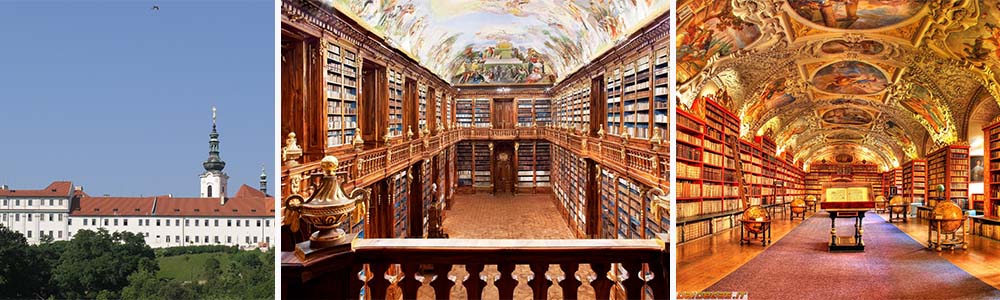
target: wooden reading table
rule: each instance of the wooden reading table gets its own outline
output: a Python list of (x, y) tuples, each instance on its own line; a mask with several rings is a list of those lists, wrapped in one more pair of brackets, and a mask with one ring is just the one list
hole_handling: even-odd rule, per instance
[[(850, 183), (824, 186), (823, 198), (819, 205), (821, 209), (829, 213), (831, 221), (831, 239), (829, 245), (829, 252), (863, 252), (865, 247), (863, 240), (863, 219), (866, 212), (875, 208), (875, 201), (871, 199), (871, 187), (867, 184), (857, 184)], [(836, 222), (837, 218), (855, 218), (854, 236), (838, 236), (836, 230)]]

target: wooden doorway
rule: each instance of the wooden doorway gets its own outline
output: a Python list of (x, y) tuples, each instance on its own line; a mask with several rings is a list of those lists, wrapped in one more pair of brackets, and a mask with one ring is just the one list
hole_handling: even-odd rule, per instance
[(516, 117), (516, 110), (513, 98), (495, 98), (493, 101), (493, 111), (491, 115), (493, 118), (493, 128), (500, 129), (510, 129), (514, 128)]
[(497, 142), (494, 147), (492, 162), (493, 175), (493, 191), (495, 195), (507, 194), (511, 195), (513, 194), (516, 182), (514, 159), (514, 152), (512, 142)]

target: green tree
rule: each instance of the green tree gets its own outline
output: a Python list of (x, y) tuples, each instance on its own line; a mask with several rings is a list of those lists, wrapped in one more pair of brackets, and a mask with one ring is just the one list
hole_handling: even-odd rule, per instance
[(129, 284), (128, 276), (139, 270), (154, 272), (158, 269), (153, 250), (146, 244), (142, 236), (131, 232), (120, 232), (110, 233), (103, 228), (98, 231), (81, 230), (65, 245), (65, 249), (59, 258), (59, 262), (53, 272), (52, 282), (59, 291), (58, 298), (95, 299), (98, 295), (117, 298), (117, 292)]
[(204, 277), (209, 280), (214, 280), (219, 276), (220, 270), (220, 262), (214, 257), (210, 257), (205, 261), (204, 270)]
[(121, 299), (192, 299), (196, 298), (197, 292), (192, 286), (183, 284), (173, 279), (166, 279), (160, 278), (153, 272), (145, 270), (140, 270), (129, 276), (129, 280), (130, 284), (122, 290)]
[(223, 268), (217, 279), (209, 281), (199, 296), (210, 299), (261, 299), (274, 298), (274, 252), (246, 251), (240, 251), (229, 256), (228, 262)]
[(44, 274), (48, 274), (47, 266), (38, 259), (37, 252), (28, 246), (24, 236), (5, 227), (0, 224), (0, 288), (0, 298), (35, 298), (41, 296), (42, 290), (46, 283)]

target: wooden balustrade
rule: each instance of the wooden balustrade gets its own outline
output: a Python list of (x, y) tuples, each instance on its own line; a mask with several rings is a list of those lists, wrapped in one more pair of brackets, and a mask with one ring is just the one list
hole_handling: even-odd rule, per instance
[[(569, 149), (581, 156), (593, 158), (603, 164), (617, 165), (621, 169), (630, 171), (654, 181), (658, 180), (660, 185), (664, 187), (668, 184), (668, 157), (664, 152), (668, 147), (661, 147), (659, 151), (650, 151), (647, 144), (623, 144), (612, 138), (601, 139), (580, 136), (559, 128), (547, 127), (523, 127), (515, 129), (456, 128), (430, 138), (426, 148), (421, 139), (396, 144), (355, 153), (346, 153), (338, 156), (341, 162), (339, 171), (346, 172), (345, 184), (368, 185), (415, 162), (437, 154), (442, 150), (464, 140), (509, 139), (515, 138), (528, 139), (544, 139), (558, 146)], [(318, 160), (294, 167), (287, 167), (282, 171), (281, 180), (282, 195), (289, 195), (294, 185), (299, 187), (298, 193), (309, 187), (303, 183), (310, 174), (318, 172)], [(581, 143), (585, 138), (588, 142), (585, 146)]]
[[(531, 290), (533, 299), (547, 299), (550, 286), (559, 286), (564, 299), (578, 299), (581, 285), (591, 285), (597, 299), (608, 299), (613, 292), (628, 299), (668, 299), (669, 268), (666, 235), (661, 233), (659, 239), (633, 240), (586, 239), (576, 240), (490, 240), (468, 239), (356, 239), (347, 249), (304, 262), (290, 252), (282, 252), (282, 295), (289, 299), (312, 298), (345, 299), (360, 299), (362, 294), (373, 299), (415, 299), (419, 298), (450, 299), (453, 285), (464, 285), (467, 299), (481, 299), (485, 287), (491, 283), (497, 288), (499, 299), (513, 299), (515, 289), (519, 283), (514, 272), (517, 265), (526, 265), (529, 272), (526, 284)], [(428, 281), (434, 296), (418, 293), (421, 286)], [(486, 276), (486, 266), (495, 267), (500, 276)], [(462, 266), (469, 276), (461, 276), (452, 270), (454, 266)], [(549, 269), (556, 265), (563, 275), (558, 276)]]
[(491, 133), (491, 137), (497, 139), (514, 139), (516, 136), (516, 130), (514, 129), (493, 129)]
[(635, 170), (649, 174), (654, 176), (656, 165), (656, 156), (654, 153), (632, 149), (626, 149), (626, 166), (631, 170)]

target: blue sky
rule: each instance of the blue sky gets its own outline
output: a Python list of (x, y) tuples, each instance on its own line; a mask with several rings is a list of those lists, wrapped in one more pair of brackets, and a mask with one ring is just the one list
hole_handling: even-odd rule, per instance
[[(40, 189), (55, 180), (71, 180), (92, 195), (112, 194), (120, 196), (173, 194), (177, 196), (198, 196), (201, 163), (207, 158), (212, 104), (217, 105), (222, 157), (230, 178), (230, 196), (244, 183), (257, 188), (262, 165), (267, 167), (270, 191), (275, 191), (274, 100), (274, 1), (224, 1), (208, 1), (30, 1), (0, 1), (0, 143), (0, 182), (21, 189)], [(160, 11), (152, 11), (153, 4), (160, 6)]]

